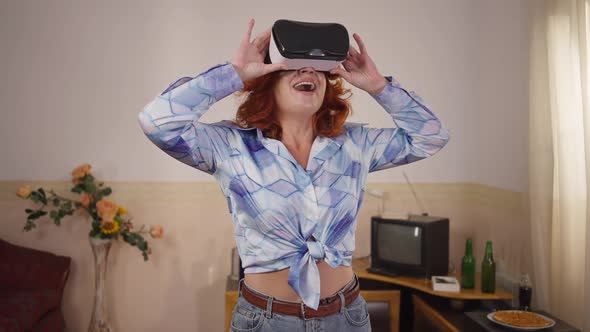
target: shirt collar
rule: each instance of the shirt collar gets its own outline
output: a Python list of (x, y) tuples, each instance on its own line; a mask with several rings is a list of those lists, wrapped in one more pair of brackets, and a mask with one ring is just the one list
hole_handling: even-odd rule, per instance
[[(346, 139), (346, 135), (345, 134), (334, 137), (321, 136), (317, 137), (312, 148), (310, 161), (311, 161), (307, 168), (312, 171), (316, 169), (340, 149)], [(278, 140), (265, 137), (260, 129), (255, 127), (244, 128), (229, 120), (223, 120), (213, 124), (217, 125), (232, 128), (243, 131), (256, 130), (257, 138), (266, 148), (268, 150), (275, 154), (287, 159), (296, 164), (298, 164), (283, 144)], [(345, 129), (365, 126), (368, 123), (360, 123), (346, 122), (344, 125)]]
[[(223, 120), (213, 124), (221, 126), (232, 128), (243, 131), (256, 130), (257, 132), (257, 138), (262, 142), (267, 141), (270, 139), (264, 136), (261, 130), (255, 127), (251, 127), (245, 128), (241, 127), (232, 121), (228, 120)], [(344, 140), (341, 136), (331, 137), (322, 136), (320, 139), (325, 141), (329, 143), (334, 143), (339, 147), (343, 144)], [(365, 123), (345, 122), (344, 127), (349, 128), (361, 127), (369, 124)]]

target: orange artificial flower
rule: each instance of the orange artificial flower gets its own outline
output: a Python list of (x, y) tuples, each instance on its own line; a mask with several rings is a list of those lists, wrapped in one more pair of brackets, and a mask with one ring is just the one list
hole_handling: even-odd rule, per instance
[(31, 187), (27, 185), (24, 185), (20, 187), (17, 192), (16, 195), (24, 199), (28, 199), (32, 192), (32, 191)]
[(104, 222), (108, 222), (113, 221), (113, 220), (116, 215), (118, 210), (118, 205), (108, 199), (104, 198), (99, 201), (96, 204), (97, 211), (99, 215)]
[(72, 182), (76, 184), (79, 183), (82, 178), (87, 175), (92, 175), (91, 170), (91, 165), (87, 163), (84, 163), (73, 170), (71, 174), (72, 176)]
[(160, 239), (163, 238), (164, 234), (164, 231), (162, 226), (160, 225), (155, 225), (150, 227), (150, 231), (149, 232), (152, 238), (156, 239)]
[(80, 204), (86, 208), (88, 208), (92, 200), (92, 195), (88, 193), (84, 193), (80, 196), (79, 200)]

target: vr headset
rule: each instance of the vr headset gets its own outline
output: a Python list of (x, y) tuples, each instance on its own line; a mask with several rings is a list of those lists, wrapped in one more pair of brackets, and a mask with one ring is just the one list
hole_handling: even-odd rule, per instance
[(349, 38), (347, 30), (343, 25), (335, 23), (315, 23), (301, 22), (281, 19), (276, 21), (272, 27), (269, 50), (264, 63), (283, 63), (287, 64), (289, 70), (296, 70), (305, 67), (312, 67), (318, 71), (328, 71), (339, 66), (346, 58), (349, 50)]

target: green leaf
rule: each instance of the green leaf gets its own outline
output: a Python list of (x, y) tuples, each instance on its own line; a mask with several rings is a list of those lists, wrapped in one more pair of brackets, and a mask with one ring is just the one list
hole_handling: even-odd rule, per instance
[(54, 210), (50, 212), (50, 216), (53, 220), (54, 219), (58, 216), (58, 212)]
[(31, 197), (30, 195), (31, 200), (35, 203), (38, 203), (40, 200), (40, 196), (36, 191), (32, 191), (34, 192), (31, 192)]
[(61, 219), (59, 218), (55, 218), (54, 221), (55, 225), (60, 226), (61, 224)]
[(144, 241), (139, 242), (138, 247), (140, 250), (144, 251), (148, 250), (148, 244), (147, 242), (143, 240)]
[(29, 231), (36, 227), (36, 226), (33, 222), (27, 221), (24, 226), (23, 231)]
[(47, 200), (45, 192), (42, 187), (38, 189), (39, 195), (39, 199), (42, 203), (46, 205), (47, 204)]
[(35, 211), (31, 209), (25, 209), (25, 212), (28, 214), (32, 213)]
[(112, 193), (112, 189), (109, 187), (107, 187), (102, 190), (102, 194), (103, 196), (107, 196), (111, 194)]
[(96, 187), (93, 181), (94, 181), (93, 177), (89, 175), (88, 175), (84, 177), (83, 181), (84, 191), (88, 193), (92, 193), (92, 192), (96, 191)]
[(88, 183), (90, 184), (85, 184), (85, 191), (89, 193), (91, 193), (95, 191), (96, 191), (96, 186), (92, 183)]
[(59, 207), (60, 202), (61, 201), (57, 198), (54, 198), (53, 201), (53, 205), (57, 207), (58, 205)]
[(72, 192), (80, 194), (83, 190), (83, 185), (82, 187), (79, 183), (79, 185), (77, 185), (71, 189)]

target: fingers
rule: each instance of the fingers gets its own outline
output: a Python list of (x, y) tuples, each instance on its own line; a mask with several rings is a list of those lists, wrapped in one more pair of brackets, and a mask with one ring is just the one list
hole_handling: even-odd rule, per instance
[(255, 20), (251, 18), (248, 24), (248, 29), (242, 41), (242, 43), (250, 43), (251, 35), (255, 22)]
[(280, 70), (287, 70), (288, 68), (286, 64), (280, 63), (276, 63), (278, 64), (268, 64), (264, 66), (264, 74), (266, 74)]
[(359, 47), (361, 55), (362, 54), (366, 54), (367, 52), (365, 45), (361, 38), (358, 34), (354, 33), (353, 36), (356, 42)]
[(263, 32), (256, 37), (252, 42), (252, 43), (258, 50), (263, 51), (267, 48), (270, 40), (270, 37), (271, 29), (269, 28)]
[(333, 74), (338, 75), (342, 77), (346, 80), (348, 81), (350, 79), (350, 75), (352, 75), (344, 69), (339, 67), (338, 68), (334, 68), (330, 70), (330, 73)]
[(346, 61), (342, 63), (342, 65), (346, 71), (350, 73), (358, 69), (358, 66), (356, 65), (351, 61)]
[(349, 47), (349, 53), (352, 58), (360, 56), (360, 54), (352, 45), (350, 46)]

